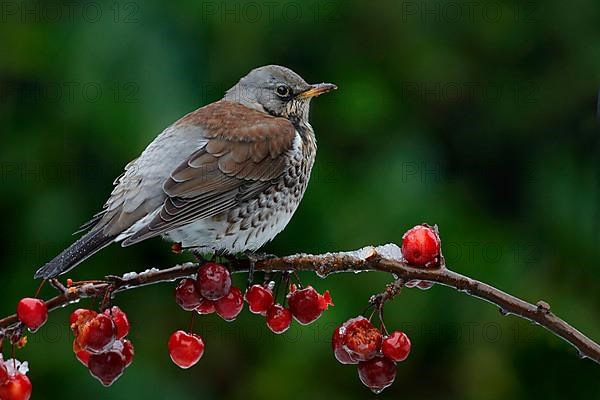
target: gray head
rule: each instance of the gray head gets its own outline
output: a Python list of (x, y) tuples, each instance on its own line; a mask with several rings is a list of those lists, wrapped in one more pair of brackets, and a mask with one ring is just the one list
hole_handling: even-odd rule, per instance
[(275, 65), (269, 65), (254, 69), (227, 92), (224, 99), (230, 101), (238, 102), (248, 107), (280, 117), (284, 117), (293, 121), (304, 121), (308, 120), (310, 102), (312, 98), (338, 88), (334, 85), (326, 83), (312, 85), (305, 82), (298, 74), (287, 68)]

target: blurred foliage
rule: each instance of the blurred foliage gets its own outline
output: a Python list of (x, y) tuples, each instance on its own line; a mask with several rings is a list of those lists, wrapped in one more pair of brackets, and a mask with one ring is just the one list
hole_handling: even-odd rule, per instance
[[(399, 242), (404, 230), (422, 221), (439, 224), (450, 267), (532, 301), (542, 298), (559, 314), (595, 339), (600, 339), (598, 278), (600, 249), (600, 134), (594, 113), (600, 70), (600, 4), (595, 0), (555, 1), (360, 1), (356, 0), (260, 1), (28, 1), (0, 1), (0, 120), (2, 124), (0, 171), (2, 222), (2, 316), (13, 312), (17, 299), (36, 292), (32, 272), (75, 239), (70, 234), (100, 208), (118, 174), (163, 128), (187, 112), (216, 99), (250, 69), (270, 62), (289, 66), (311, 82), (332, 81), (341, 89), (314, 102), (311, 119), (319, 140), (319, 154), (304, 201), (287, 229), (264, 250), (280, 254), (351, 249), (372, 243)], [(137, 356), (134, 364), (111, 389), (102, 388), (73, 357), (67, 323), (69, 309), (58, 311), (17, 357), (29, 360), (35, 399), (192, 399), (373, 398), (359, 382), (355, 368), (336, 364), (328, 343), (333, 326), (362, 311), (369, 296), (380, 290), (390, 277), (377, 274), (335, 276), (323, 281), (308, 273), (304, 282), (332, 291), (336, 306), (313, 325), (276, 336), (268, 333), (261, 318), (246, 314), (230, 325), (211, 315), (196, 322), (208, 345), (202, 362), (190, 371), (181, 371), (168, 360), (165, 343), (171, 331), (189, 324), (189, 316), (175, 306), (171, 285), (155, 286), (120, 295), (116, 301), (129, 313)], [(387, 326), (406, 330), (413, 341), (413, 355), (399, 367), (396, 384), (378, 398), (497, 399), (575, 399), (600, 398), (598, 365), (578, 359), (573, 349), (545, 331), (512, 317), (501, 317), (495, 308), (441, 286), (426, 292), (408, 290), (387, 308)], [(68, 276), (78, 280), (173, 264), (187, 257), (171, 255), (168, 244), (158, 239), (129, 248), (109, 247)], [(53, 295), (47, 286), (41, 295)]]

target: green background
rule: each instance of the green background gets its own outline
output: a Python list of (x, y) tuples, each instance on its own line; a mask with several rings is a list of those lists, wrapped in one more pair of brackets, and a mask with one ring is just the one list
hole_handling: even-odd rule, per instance
[[(164, 127), (191, 110), (218, 98), (253, 67), (273, 63), (289, 66), (310, 82), (334, 81), (340, 89), (313, 102), (311, 121), (318, 136), (319, 152), (306, 197), (288, 228), (264, 249), (277, 254), (355, 249), (368, 244), (399, 242), (404, 231), (419, 222), (438, 223), (449, 267), (534, 302), (544, 298), (555, 312), (596, 340), (600, 339), (599, 249), (600, 239), (600, 129), (594, 115), (600, 75), (600, 4), (595, 0), (501, 1), (188, 1), (26, 2), (8, 0), (0, 3), (0, 171), (2, 316), (13, 312), (18, 298), (35, 294), (33, 272), (76, 238), (70, 234), (97, 211), (111, 191), (111, 181)], [(35, 399), (255, 399), (355, 399), (376, 397), (359, 383), (355, 367), (336, 364), (328, 344), (333, 326), (362, 312), (370, 295), (380, 291), (391, 278), (382, 274), (339, 275), (323, 280), (305, 273), (302, 281), (331, 291), (336, 305), (317, 322), (276, 337), (266, 329), (263, 318), (245, 313), (232, 324), (213, 316), (196, 319), (196, 328), (208, 344), (202, 361), (191, 370), (180, 370), (169, 361), (165, 342), (172, 331), (189, 325), (190, 316), (175, 305), (170, 283), (121, 294), (116, 301), (130, 316), (136, 361), (110, 389), (103, 388), (73, 357), (67, 319), (74, 306), (52, 313), (49, 321), (16, 356), (29, 360)], [(513, 317), (502, 317), (494, 306), (438, 285), (429, 291), (407, 290), (386, 309), (388, 328), (406, 330), (413, 342), (412, 355), (398, 367), (396, 383), (378, 398), (497, 399), (600, 398), (600, 368), (589, 360), (579, 360), (574, 349), (542, 329)], [(130, 248), (110, 247), (68, 275), (75, 280), (176, 264), (190, 257), (171, 254), (167, 243), (156, 239)], [(41, 296), (51, 297), (53, 290), (45, 286)]]

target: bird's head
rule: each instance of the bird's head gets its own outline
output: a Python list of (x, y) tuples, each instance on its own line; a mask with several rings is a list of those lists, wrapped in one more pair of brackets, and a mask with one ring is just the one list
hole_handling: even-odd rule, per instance
[(253, 70), (239, 81), (235, 86), (228, 90), (224, 98), (225, 100), (237, 102), (254, 109), (268, 113), (274, 116), (287, 118), (293, 122), (308, 121), (309, 108), (311, 99), (332, 90), (337, 89), (336, 85), (327, 83), (309, 84), (295, 72), (285, 67), (274, 65), (268, 65)]

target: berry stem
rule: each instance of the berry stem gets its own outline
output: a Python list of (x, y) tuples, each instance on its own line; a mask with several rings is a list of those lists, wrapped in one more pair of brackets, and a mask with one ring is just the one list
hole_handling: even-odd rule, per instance
[(46, 279), (44, 279), (40, 284), (37, 289), (34, 296), (36, 298), (38, 297), (41, 290), (46, 282)]

